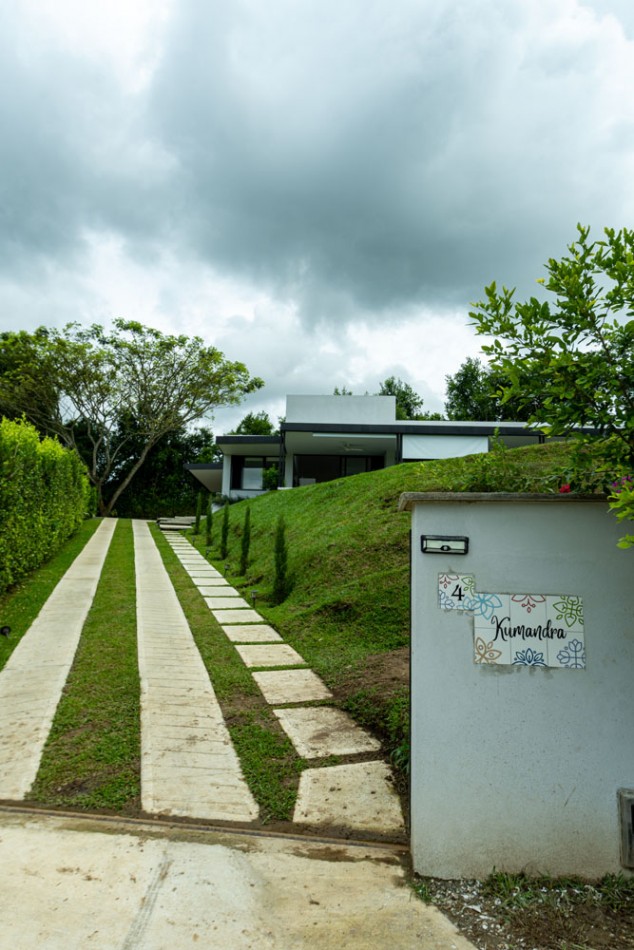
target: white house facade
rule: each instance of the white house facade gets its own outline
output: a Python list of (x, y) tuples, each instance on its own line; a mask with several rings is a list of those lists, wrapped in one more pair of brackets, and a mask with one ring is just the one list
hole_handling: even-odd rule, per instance
[(223, 453), (223, 465), (193, 464), (185, 467), (207, 488), (233, 498), (247, 498), (264, 492), (267, 468), (276, 470), (278, 488), (292, 488), (384, 468), (407, 461), (449, 458), (490, 451), (492, 438), (499, 437), (509, 448), (544, 442), (544, 436), (521, 422), (402, 421), (396, 419), (396, 401), (394, 396), (335, 396), (289, 395), (286, 401), (286, 416), (276, 436), (229, 435), (217, 437), (216, 443)]

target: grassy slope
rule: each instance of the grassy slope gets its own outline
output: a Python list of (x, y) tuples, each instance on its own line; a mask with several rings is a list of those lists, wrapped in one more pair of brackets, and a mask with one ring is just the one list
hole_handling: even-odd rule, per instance
[[(557, 490), (570, 450), (561, 443), (426, 463), (408, 463), (379, 471), (322, 484), (269, 494), (230, 506), (229, 554), (226, 563), (217, 561), (221, 516), (215, 515), (211, 556), (235, 586), (247, 592), (258, 590), (257, 607), (335, 691), (371, 658), (409, 645), (409, 515), (397, 512), (398, 498), (403, 491), (522, 491)], [(275, 526), (280, 515), (284, 516), (293, 589), (284, 603), (275, 607), (267, 603), (273, 583)], [(392, 715), (401, 720), (401, 735), (392, 736), (397, 745), (406, 726), (400, 711), (393, 708), (394, 694), (381, 710), (379, 697), (367, 704), (361, 696), (348, 695), (349, 707), (385, 735), (386, 720)], [(239, 577), (240, 541), (247, 505), (251, 510), (251, 546), (247, 575)], [(192, 539), (202, 548), (204, 535)]]

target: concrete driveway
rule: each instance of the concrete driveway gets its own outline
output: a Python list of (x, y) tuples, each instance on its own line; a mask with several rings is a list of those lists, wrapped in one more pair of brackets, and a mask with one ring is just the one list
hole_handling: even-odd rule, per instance
[(419, 950), (467, 950), (472, 947), (435, 908), (426, 907), (407, 887), (402, 850), (391, 846), (353, 845), (336, 842), (198, 829), (166, 823), (46, 814), (0, 808), (0, 943), (15, 950), (84, 950), (178, 950), (195, 947), (227, 950), (320, 948), (415, 948)]

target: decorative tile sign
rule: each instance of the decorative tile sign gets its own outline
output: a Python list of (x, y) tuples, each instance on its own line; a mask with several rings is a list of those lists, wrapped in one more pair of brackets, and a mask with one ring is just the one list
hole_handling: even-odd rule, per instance
[(582, 598), (568, 595), (516, 594), (483, 594), (477, 594), (479, 610), (474, 611), (474, 663), (577, 669), (584, 669), (586, 665)]
[(475, 590), (475, 575), (440, 573), (438, 577), (438, 596), (440, 609), (469, 611), (474, 617), (474, 660), (476, 664), (543, 667), (573, 669), (585, 669), (586, 665), (583, 608), (582, 600), (579, 596), (529, 593), (517, 594), (488, 593)]
[(456, 574), (440, 573), (438, 580), (439, 605), (442, 609), (449, 610), (455, 609), (464, 610), (473, 610), (473, 598), (475, 594), (475, 574)]

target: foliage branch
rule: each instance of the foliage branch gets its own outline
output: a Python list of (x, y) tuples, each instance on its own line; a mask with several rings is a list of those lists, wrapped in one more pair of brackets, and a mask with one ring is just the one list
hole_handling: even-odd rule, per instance
[[(634, 493), (621, 480), (634, 472), (634, 230), (605, 228), (603, 240), (590, 240), (590, 228), (578, 225), (578, 236), (560, 260), (550, 258), (546, 266), (547, 277), (539, 281), (555, 298), (554, 303), (534, 296), (522, 303), (514, 301), (514, 290), (496, 286), (495, 282), (485, 288), (485, 300), (477, 303), (471, 315), (479, 333), (494, 336), (493, 342), (482, 348), (490, 357), (493, 369), (503, 374), (506, 382), (503, 401), (514, 399), (523, 407), (539, 396), (539, 406), (530, 413), (529, 421), (553, 436), (576, 436), (580, 447), (569, 482), (573, 489), (601, 488), (610, 492), (610, 502), (620, 519), (634, 519)], [(634, 543), (634, 536), (629, 535), (621, 542), (624, 547)]]

